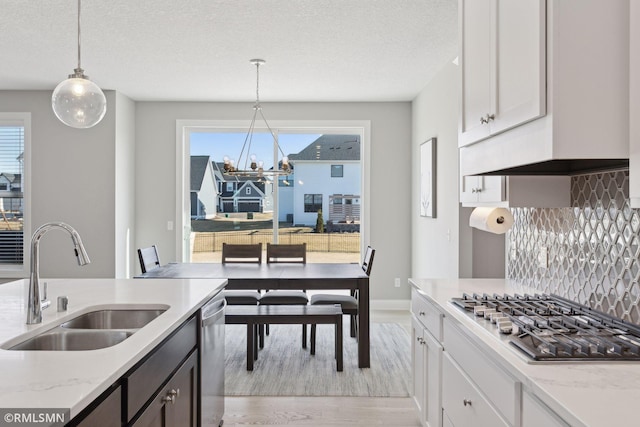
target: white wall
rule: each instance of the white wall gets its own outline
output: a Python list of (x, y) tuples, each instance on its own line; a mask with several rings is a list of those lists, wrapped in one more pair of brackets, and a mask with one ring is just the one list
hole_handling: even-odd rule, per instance
[[(32, 133), (32, 206), (31, 217), (33, 226), (30, 232), (43, 223), (51, 221), (63, 221), (77, 229), (82, 238), (92, 263), (82, 267), (78, 267), (70, 239), (64, 232), (53, 230), (41, 242), (41, 277), (114, 277), (126, 262), (120, 258), (126, 256), (122, 243), (122, 229), (131, 226), (133, 205), (126, 206), (118, 204), (122, 197), (132, 199), (131, 194), (121, 195), (116, 189), (132, 189), (130, 167), (127, 163), (133, 154), (131, 150), (133, 133), (132, 104), (123, 95), (117, 96), (112, 90), (106, 93), (108, 105), (107, 113), (102, 122), (90, 129), (73, 129), (59, 122), (51, 110), (51, 91), (0, 91), (0, 112), (30, 112)], [(123, 123), (123, 131), (119, 133), (116, 121)], [(116, 105), (122, 103), (124, 111), (118, 113)], [(116, 210), (120, 220), (116, 231)], [(119, 148), (118, 161), (115, 155)]]
[[(467, 277), (471, 275), (471, 266), (472, 254), (470, 250), (471, 232), (468, 226), (468, 217), (470, 210), (460, 208), (459, 201), (458, 150), (458, 103), (459, 67), (448, 61), (441, 70), (413, 101), (413, 132), (411, 150), (412, 187), (411, 191), (412, 257), (411, 277), (448, 278)], [(419, 152), (421, 143), (433, 137), (437, 137), (437, 191), (436, 218), (421, 217), (419, 210), (420, 157)]]
[[(391, 103), (283, 103), (263, 104), (263, 109), (269, 121), (280, 120), (367, 120), (371, 122), (370, 173), (370, 206), (365, 244), (370, 244), (377, 250), (371, 280), (371, 299), (409, 299), (408, 287), (394, 288), (393, 281), (396, 276), (406, 283), (410, 270), (411, 254), (411, 196), (410, 192), (411, 166), (411, 104), (407, 102)], [(136, 107), (136, 247), (159, 244), (162, 263), (175, 261), (176, 231), (167, 230), (167, 221), (176, 221), (176, 120), (248, 120), (253, 111), (250, 103), (147, 102), (137, 102)], [(407, 165), (397, 169), (396, 165)]]
[[(317, 212), (304, 212), (304, 194), (322, 194), (322, 213), (325, 222), (329, 220), (329, 195), (338, 194), (361, 195), (361, 171), (360, 162), (355, 163), (342, 161), (324, 162), (325, 161), (315, 162), (298, 161), (295, 165), (296, 169), (293, 204), (294, 224), (302, 224), (315, 226), (318, 217)], [(343, 177), (331, 177), (331, 164), (343, 164)]]

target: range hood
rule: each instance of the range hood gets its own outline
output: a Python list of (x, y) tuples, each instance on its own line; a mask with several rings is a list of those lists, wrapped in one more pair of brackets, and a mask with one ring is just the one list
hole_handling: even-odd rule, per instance
[(629, 167), (629, 159), (566, 159), (564, 160), (552, 160), (501, 169), (477, 174), (478, 175), (497, 175), (501, 176), (518, 175), (577, 175), (610, 171), (617, 170), (627, 170)]

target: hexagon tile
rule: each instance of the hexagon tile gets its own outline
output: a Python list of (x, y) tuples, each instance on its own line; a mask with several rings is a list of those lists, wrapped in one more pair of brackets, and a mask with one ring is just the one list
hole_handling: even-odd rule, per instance
[[(542, 292), (557, 294), (636, 324), (640, 324), (640, 210), (629, 208), (629, 171), (618, 171), (571, 177), (571, 208), (550, 209), (534, 208), (512, 208), (515, 222), (507, 237), (507, 277), (517, 280)], [(539, 258), (540, 250), (547, 249), (547, 267), (542, 266), (546, 263)]]

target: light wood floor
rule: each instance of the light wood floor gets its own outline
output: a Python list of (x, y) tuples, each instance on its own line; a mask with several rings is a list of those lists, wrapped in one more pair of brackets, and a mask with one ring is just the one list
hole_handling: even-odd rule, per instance
[(315, 427), (334, 426), (384, 426), (407, 427), (420, 426), (411, 398), (323, 397), (225, 397), (225, 406), (224, 427), (257, 425), (280, 426), (311, 426)]
[[(253, 396), (242, 397), (234, 396), (225, 398), (224, 427), (259, 425), (292, 427), (297, 426), (329, 427), (340, 426), (381, 426), (408, 427), (421, 426), (411, 398), (332, 397), (328, 396), (310, 397), (275, 397)], [(371, 322), (398, 322), (410, 332), (410, 315), (408, 311), (371, 311)]]

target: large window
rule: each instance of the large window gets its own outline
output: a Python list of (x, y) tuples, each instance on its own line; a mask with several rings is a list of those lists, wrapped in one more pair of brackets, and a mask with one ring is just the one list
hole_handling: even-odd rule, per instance
[[(248, 152), (264, 162), (264, 170), (270, 170), (283, 154), (289, 157), (292, 174), (275, 177), (267, 174), (263, 177), (230, 176), (224, 173), (222, 160), (226, 154), (232, 159), (238, 158), (246, 138), (246, 127), (234, 121), (212, 122), (208, 126), (203, 122), (177, 121), (184, 139), (178, 138), (178, 147), (185, 155), (178, 165), (182, 177), (179, 202), (183, 213), (178, 217), (184, 231), (177, 236), (177, 245), (181, 248), (182, 260), (194, 262), (219, 262), (222, 243), (262, 243), (264, 248), (267, 243), (307, 243), (307, 262), (359, 262), (361, 257), (360, 220), (359, 212), (345, 214), (343, 209), (330, 209), (331, 195), (344, 194), (362, 194), (363, 168), (361, 164), (361, 143), (365, 128), (348, 127), (352, 132), (344, 133), (345, 127), (338, 127), (325, 133), (318, 127), (306, 127), (294, 122), (286, 126), (273, 126), (280, 150), (274, 144), (274, 138), (265, 130), (254, 130), (251, 148)], [(190, 205), (184, 201), (190, 192), (204, 206), (199, 215), (191, 214), (191, 222), (187, 222)], [(331, 175), (341, 177), (337, 179), (329, 179)], [(227, 191), (232, 184), (235, 191)], [(299, 132), (303, 127), (309, 132)], [(244, 186), (245, 191), (237, 191)]]
[(29, 131), (28, 115), (18, 114), (0, 113), (0, 270), (7, 270), (24, 269), (25, 259), (25, 187), (25, 145)]
[(304, 194), (304, 212), (317, 212), (322, 209), (322, 194)]

